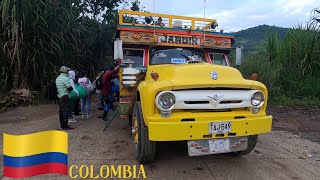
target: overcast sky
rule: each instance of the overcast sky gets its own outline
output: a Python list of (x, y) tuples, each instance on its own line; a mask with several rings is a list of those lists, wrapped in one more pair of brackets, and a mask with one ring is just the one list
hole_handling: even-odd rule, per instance
[[(315, 8), (320, 7), (320, 0), (206, 0), (205, 5), (205, 14), (206, 18), (214, 18), (218, 21), (219, 27), (218, 29), (223, 29), (227, 32), (233, 32), (263, 24), (272, 25), (283, 27), (292, 27), (300, 23), (305, 23), (310, 18), (312, 10)], [(199, 17), (204, 17), (204, 0), (144, 0), (140, 0), (142, 7), (145, 7), (145, 10), (149, 12), (154, 12), (153, 1), (155, 5), (155, 12), (159, 13)]]

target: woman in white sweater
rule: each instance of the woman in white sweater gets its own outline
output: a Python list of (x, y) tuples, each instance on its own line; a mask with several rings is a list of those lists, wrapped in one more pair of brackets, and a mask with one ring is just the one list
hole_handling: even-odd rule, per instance
[(85, 115), (87, 118), (91, 117), (90, 111), (91, 109), (91, 100), (93, 88), (93, 86), (91, 82), (87, 77), (87, 73), (84, 71), (82, 72), (81, 73), (81, 78), (78, 79), (78, 83), (83, 87), (84, 87), (87, 93), (87, 96), (83, 98), (81, 98), (81, 109), (82, 113), (83, 113), (82, 117), (83, 119)]
[[(79, 99), (79, 93), (75, 86), (76, 82), (75, 84), (75, 71), (69, 71), (68, 73), (69, 75), (70, 83), (72, 87), (74, 92), (76, 92), (76, 93)], [(72, 110), (73, 110), (71, 119), (69, 119), (69, 122), (76, 122), (75, 113), (77, 112), (78, 104), (79, 106), (79, 101), (78, 99), (76, 100), (72, 100)]]

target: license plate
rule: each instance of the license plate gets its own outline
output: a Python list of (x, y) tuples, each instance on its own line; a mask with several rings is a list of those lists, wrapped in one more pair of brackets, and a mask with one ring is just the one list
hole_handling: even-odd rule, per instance
[(209, 125), (209, 134), (222, 134), (227, 133), (232, 131), (232, 126), (231, 122), (210, 122)]
[(230, 151), (230, 140), (228, 139), (218, 139), (214, 140), (209, 140), (209, 146), (210, 152), (226, 152)]

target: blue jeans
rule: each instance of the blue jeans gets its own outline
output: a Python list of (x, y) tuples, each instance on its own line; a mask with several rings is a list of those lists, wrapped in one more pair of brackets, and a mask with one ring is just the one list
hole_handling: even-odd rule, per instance
[(114, 85), (112, 88), (112, 92), (110, 93), (115, 93), (119, 92), (119, 85)]
[(119, 85), (114, 85), (112, 88), (112, 92), (110, 93), (114, 94), (112, 93), (116, 93), (117, 101), (119, 101), (119, 89), (120, 89)]
[(81, 110), (84, 116), (85, 115), (90, 115), (91, 103), (91, 95), (90, 95), (85, 96), (87, 97), (81, 98)]
[(113, 93), (117, 93), (117, 97), (119, 93), (119, 85), (114, 85), (112, 88), (112, 90), (110, 94), (103, 97), (105, 102), (105, 104), (104, 111), (107, 112), (111, 109), (113, 108), (113, 101), (112, 103), (113, 97)]
[(112, 94), (109, 95), (105, 96), (104, 97), (105, 104), (104, 111), (107, 112), (110, 110), (110, 109), (112, 105)]

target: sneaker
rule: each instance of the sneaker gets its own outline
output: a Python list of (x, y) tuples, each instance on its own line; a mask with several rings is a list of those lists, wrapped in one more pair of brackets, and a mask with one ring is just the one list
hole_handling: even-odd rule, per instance
[(87, 117), (86, 115), (87, 119), (93, 116), (91, 115), (87, 115)]
[(73, 118), (74, 119), (69, 119), (68, 122), (70, 123), (77, 122), (77, 120)]

